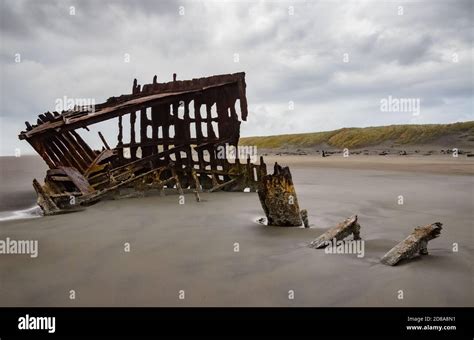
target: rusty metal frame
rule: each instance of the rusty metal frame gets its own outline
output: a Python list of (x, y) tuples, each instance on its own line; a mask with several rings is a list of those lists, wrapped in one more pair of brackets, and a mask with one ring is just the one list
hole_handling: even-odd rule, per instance
[[(69, 111), (39, 114), (36, 124), (25, 123), (27, 129), (19, 134), (19, 138), (28, 142), (44, 160), (50, 168), (47, 172), (43, 186), (35, 179), (33, 184), (38, 196), (38, 203), (46, 214), (54, 214), (87, 205), (107, 197), (118, 197), (125, 188), (131, 189), (140, 195), (150, 189), (176, 189), (181, 194), (185, 188), (194, 189), (197, 199), (199, 190), (215, 191), (219, 190), (240, 191), (247, 187), (256, 192), (258, 182), (266, 173), (266, 166), (261, 157), (259, 165), (251, 163), (249, 158), (242, 163), (238, 157), (232, 162), (226, 158), (218, 157), (218, 148), (238, 147), (241, 121), (245, 121), (248, 115), (246, 93), (245, 73), (236, 73), (182, 81), (177, 80), (174, 73), (172, 82), (158, 83), (156, 75), (152, 83), (141, 86), (134, 80), (131, 94), (113, 97), (93, 108), (75, 108)], [(104, 145), (103, 150), (93, 150), (78, 133), (80, 129), (88, 130), (88, 126), (118, 117), (117, 144), (111, 148), (102, 133), (98, 133)], [(130, 121), (131, 131), (125, 131), (123, 125), (125, 118)], [(123, 142), (125, 133), (130, 133), (130, 143)], [(236, 109), (237, 100), (240, 102), (240, 118)], [(138, 126), (136, 117), (141, 118)], [(179, 114), (180, 106), (184, 112)]]

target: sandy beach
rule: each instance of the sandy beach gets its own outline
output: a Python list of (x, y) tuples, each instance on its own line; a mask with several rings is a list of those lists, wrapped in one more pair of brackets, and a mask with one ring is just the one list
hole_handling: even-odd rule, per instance
[[(256, 221), (264, 215), (256, 193), (202, 193), (203, 202), (196, 203), (192, 194), (187, 194), (185, 204), (179, 205), (177, 195), (160, 196), (156, 194), (142, 198), (100, 202), (84, 211), (70, 214), (0, 222), (0, 239), (38, 240), (39, 256), (33, 259), (27, 255), (0, 255), (0, 306), (329, 306), (474, 306), (473, 277), (474, 250), (473, 241), (474, 196), (473, 183), (474, 158), (443, 156), (357, 156), (346, 158), (335, 155), (328, 157), (283, 155), (265, 157), (270, 170), (274, 160), (291, 168), (300, 206), (308, 210), (311, 229), (264, 226)], [(43, 161), (35, 157), (2, 158), (1, 207), (2, 212), (28, 208), (34, 204), (35, 196), (31, 183), (33, 177), (43, 180), (45, 168)], [(365, 256), (327, 254), (322, 250), (311, 249), (307, 245), (320, 234), (352, 214), (358, 214), (365, 246)], [(381, 256), (410, 233), (414, 227), (439, 221), (443, 223), (441, 237), (428, 243), (430, 254), (395, 267), (386, 266), (378, 262)], [(404, 195), (404, 205), (398, 205), (398, 195)], [(124, 243), (130, 243), (130, 252), (124, 252)], [(74, 300), (69, 299), (71, 289), (77, 294)], [(179, 299), (179, 290), (185, 291), (184, 299)], [(458, 243), (458, 251), (453, 253), (453, 243)], [(397, 299), (399, 290), (403, 290), (403, 299)], [(294, 299), (287, 298), (290, 290), (294, 292)], [(234, 251), (238, 242), (239, 252)]]

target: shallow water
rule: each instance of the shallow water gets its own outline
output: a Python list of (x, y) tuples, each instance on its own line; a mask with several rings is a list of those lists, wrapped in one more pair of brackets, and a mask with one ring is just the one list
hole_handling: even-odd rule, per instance
[(10, 211), (1, 211), (0, 214), (0, 222), (20, 219), (24, 219), (37, 218), (42, 216), (42, 212), (40, 208), (36, 205), (32, 207), (27, 209)]
[(36, 202), (36, 195), (32, 183), (34, 177), (42, 183), (46, 173), (47, 167), (43, 160), (37, 156), (23, 156), (21, 157), (0, 157), (0, 212), (9, 212), (26, 210), (32, 207)]

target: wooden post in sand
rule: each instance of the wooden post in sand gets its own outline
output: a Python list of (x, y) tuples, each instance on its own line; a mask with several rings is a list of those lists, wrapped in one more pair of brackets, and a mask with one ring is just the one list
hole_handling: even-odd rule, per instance
[(351, 234), (353, 234), (354, 240), (360, 240), (360, 226), (357, 221), (357, 215), (353, 215), (329, 230), (310, 243), (310, 248), (324, 248), (330, 244), (335, 238), (337, 241), (342, 240)]
[(283, 168), (276, 163), (275, 163), (273, 175), (266, 175), (262, 177), (259, 185), (258, 192), (259, 198), (263, 209), (268, 219), (268, 225), (279, 226), (301, 226), (302, 224), (297, 198), (290, 171), (288, 167)]
[(199, 193), (201, 189), (201, 186), (195, 170), (192, 167), (191, 171), (191, 175), (194, 181), (195, 190), (194, 191), (195, 197), (197, 202), (200, 202), (201, 200)]
[(440, 234), (442, 227), (442, 223), (436, 221), (435, 223), (421, 227), (416, 227), (412, 234), (399, 243), (383, 256), (381, 260), (382, 263), (388, 265), (393, 266), (403, 259), (409, 259), (413, 257), (418, 253), (421, 255), (427, 255), (428, 253), (427, 246), (429, 241), (440, 236)]
[(306, 209), (302, 209), (304, 210), (301, 210), (300, 214), (305, 228), (309, 228), (310, 227), (308, 217), (308, 213)]

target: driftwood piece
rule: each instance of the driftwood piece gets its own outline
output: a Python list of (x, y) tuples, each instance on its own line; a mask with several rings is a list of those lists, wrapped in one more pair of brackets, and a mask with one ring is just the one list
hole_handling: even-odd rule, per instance
[(417, 254), (424, 255), (428, 254), (427, 246), (429, 241), (440, 236), (440, 234), (442, 227), (442, 223), (436, 222), (432, 224), (420, 227), (416, 227), (412, 233), (383, 256), (381, 260), (382, 263), (388, 265), (393, 266), (404, 259), (409, 259), (413, 257)]
[(301, 210), (300, 214), (305, 228), (309, 228), (310, 226), (309, 227), (308, 213), (306, 209), (302, 209), (304, 210)]
[(310, 243), (309, 247), (319, 249), (324, 248), (330, 244), (335, 238), (337, 242), (344, 239), (352, 233), (355, 241), (360, 239), (360, 225), (358, 224), (358, 220), (357, 215), (353, 215), (329, 230)]
[(258, 195), (263, 209), (268, 219), (268, 225), (279, 226), (301, 226), (302, 222), (297, 198), (290, 171), (288, 167), (283, 168), (275, 162), (274, 169), (274, 173), (261, 177), (260, 186), (258, 190)]

